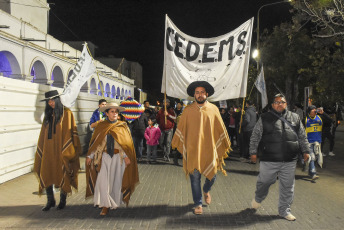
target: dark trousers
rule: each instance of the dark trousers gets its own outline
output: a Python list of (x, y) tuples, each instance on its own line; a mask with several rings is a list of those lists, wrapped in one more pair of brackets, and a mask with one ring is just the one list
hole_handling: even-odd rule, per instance
[(133, 141), (136, 154), (136, 158), (140, 159), (141, 157), (142, 159), (143, 143), (144, 137), (140, 136), (132, 136)]
[(324, 132), (323, 131), (322, 136), (321, 150), (323, 153), (323, 146), (325, 145), (325, 141), (327, 138), (330, 142), (330, 152), (333, 152), (334, 144), (334, 135), (331, 134), (331, 132)]
[(240, 126), (236, 127), (236, 133), (237, 137), (236, 135), (237, 144), (239, 148), (240, 153), (240, 157), (244, 156), (243, 155), (243, 130), (241, 130), (240, 134), (239, 131), (239, 127)]
[(228, 127), (228, 129), (227, 129), (230, 140), (232, 145), (233, 145), (234, 140), (235, 138), (237, 142), (238, 142), (236, 138), (236, 129), (234, 128)]
[(243, 132), (243, 141), (242, 152), (242, 156), (240, 156), (248, 159), (250, 155), (249, 154), (249, 150), (250, 140), (253, 130), (249, 131), (247, 131)]

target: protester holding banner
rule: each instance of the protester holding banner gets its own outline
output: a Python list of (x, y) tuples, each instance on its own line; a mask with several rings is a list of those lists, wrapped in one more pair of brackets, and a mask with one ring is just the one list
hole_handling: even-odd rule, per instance
[(72, 111), (62, 105), (58, 91), (54, 90), (45, 93), (45, 100), (46, 104), (44, 118), (38, 141), (37, 148), (35, 155), (34, 169), (33, 170), (37, 175), (39, 182), (39, 194), (42, 194), (43, 190), (46, 189), (47, 199), (47, 204), (41, 211), (48, 211), (50, 208), (55, 206), (55, 200), (53, 192), (53, 184), (56, 188), (60, 188), (60, 202), (56, 209), (62, 209), (65, 207), (67, 194), (72, 192), (72, 187), (77, 190), (78, 188), (78, 173), (80, 168), (79, 157), (81, 150), (76, 124)]
[(139, 181), (135, 150), (129, 128), (126, 122), (118, 121), (118, 115), (120, 111), (124, 111), (124, 107), (119, 106), (115, 103), (109, 103), (99, 110), (107, 114), (107, 120), (98, 124), (91, 139), (90, 145), (86, 160), (86, 198), (94, 194), (94, 205), (102, 208), (100, 215), (107, 215), (109, 209), (115, 209), (124, 202), (128, 205), (131, 195), (134, 191), (136, 186)]
[(183, 156), (183, 168), (186, 174), (190, 176), (191, 186), (194, 204), (195, 205), (194, 214), (199, 215), (203, 213), (202, 204), (201, 175), (204, 175), (206, 178), (203, 190), (205, 202), (209, 205), (211, 202), (210, 190), (216, 179), (216, 173), (219, 170), (226, 174), (222, 167), (225, 158), (230, 149), (230, 143), (227, 132), (218, 109), (216, 106), (207, 101), (208, 96), (214, 95), (214, 89), (207, 81), (195, 81), (188, 86), (187, 91), (188, 95), (195, 98), (195, 102), (185, 108), (182, 114), (172, 141), (172, 147), (177, 149)]

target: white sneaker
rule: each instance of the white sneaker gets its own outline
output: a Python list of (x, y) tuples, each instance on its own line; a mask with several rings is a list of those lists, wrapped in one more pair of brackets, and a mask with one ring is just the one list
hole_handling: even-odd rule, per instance
[(291, 214), (289, 214), (283, 218), (287, 219), (289, 221), (295, 221), (296, 219), (296, 217)]
[(319, 179), (319, 175), (318, 177), (315, 173), (315, 175), (313, 175), (311, 179), (314, 181), (315, 180)]
[(252, 208), (257, 210), (261, 205), (262, 204), (255, 201), (257, 200), (253, 199), (251, 203), (251, 206)]
[(329, 152), (329, 156), (334, 156), (336, 155), (332, 152)]
[(322, 156), (326, 156), (326, 154), (324, 153), (322, 153)]

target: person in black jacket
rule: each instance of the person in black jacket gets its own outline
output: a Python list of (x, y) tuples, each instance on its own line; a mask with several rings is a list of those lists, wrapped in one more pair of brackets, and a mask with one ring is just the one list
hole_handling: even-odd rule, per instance
[(290, 221), (297, 220), (292, 214), (290, 208), (293, 200), (296, 163), (299, 153), (303, 152), (305, 163), (309, 157), (309, 145), (305, 131), (300, 118), (297, 114), (287, 110), (287, 103), (285, 97), (281, 94), (277, 94), (274, 98), (272, 105), (272, 110), (263, 114), (262, 115), (255, 126), (251, 137), (250, 146), (251, 161), (256, 163), (258, 144), (260, 147), (261, 153), (259, 174), (257, 180), (255, 196), (251, 204), (253, 209), (257, 209), (261, 206), (261, 202), (267, 197), (270, 186), (275, 183), (278, 175), (280, 186), (280, 192), (278, 210), (280, 216)]
[(334, 142), (333, 128), (335, 125), (335, 121), (326, 113), (324, 111), (322, 107), (321, 107), (317, 109), (317, 113), (320, 117), (321, 118), (323, 123), (322, 128), (322, 136), (321, 151), (323, 156), (327, 156), (326, 155), (323, 151), (323, 146), (325, 145), (325, 141), (327, 138), (330, 142), (330, 149), (329, 156), (335, 156), (334, 152), (333, 154)]
[(135, 148), (137, 161), (141, 161), (142, 159), (143, 143), (145, 130), (148, 125), (148, 119), (146, 114), (144, 112), (140, 117), (133, 121), (130, 125), (131, 132)]
[(241, 158), (246, 158), (241, 160), (245, 160), (244, 161), (249, 159), (249, 147), (251, 135), (257, 120), (257, 115), (255, 107), (254, 107), (252, 102), (248, 100), (246, 103), (246, 108), (245, 113), (243, 117), (242, 127), (243, 135), (243, 141), (242, 152)]

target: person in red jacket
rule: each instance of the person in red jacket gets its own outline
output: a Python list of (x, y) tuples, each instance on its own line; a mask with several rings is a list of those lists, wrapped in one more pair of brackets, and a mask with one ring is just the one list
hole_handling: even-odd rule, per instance
[(156, 162), (157, 152), (157, 145), (159, 144), (159, 140), (161, 135), (161, 132), (157, 124), (156, 123), (156, 119), (150, 118), (149, 117), (148, 124), (149, 126), (146, 128), (144, 136), (146, 140), (147, 146), (147, 162), (148, 164), (151, 163), (150, 159), (151, 153), (152, 151), (153, 162)]
[[(161, 131), (161, 136), (159, 141), (160, 145), (164, 152), (164, 160), (166, 161), (170, 161), (169, 155), (170, 155), (171, 144), (173, 133), (173, 129), (175, 125), (176, 117), (174, 109), (170, 106), (170, 100), (166, 98), (166, 101), (164, 100), (163, 102), (165, 106), (166, 102), (166, 108), (168, 109), (165, 111), (165, 107), (164, 105), (162, 109), (160, 109), (157, 115), (156, 119), (158, 124)], [(166, 124), (165, 121), (165, 115), (166, 117)]]

